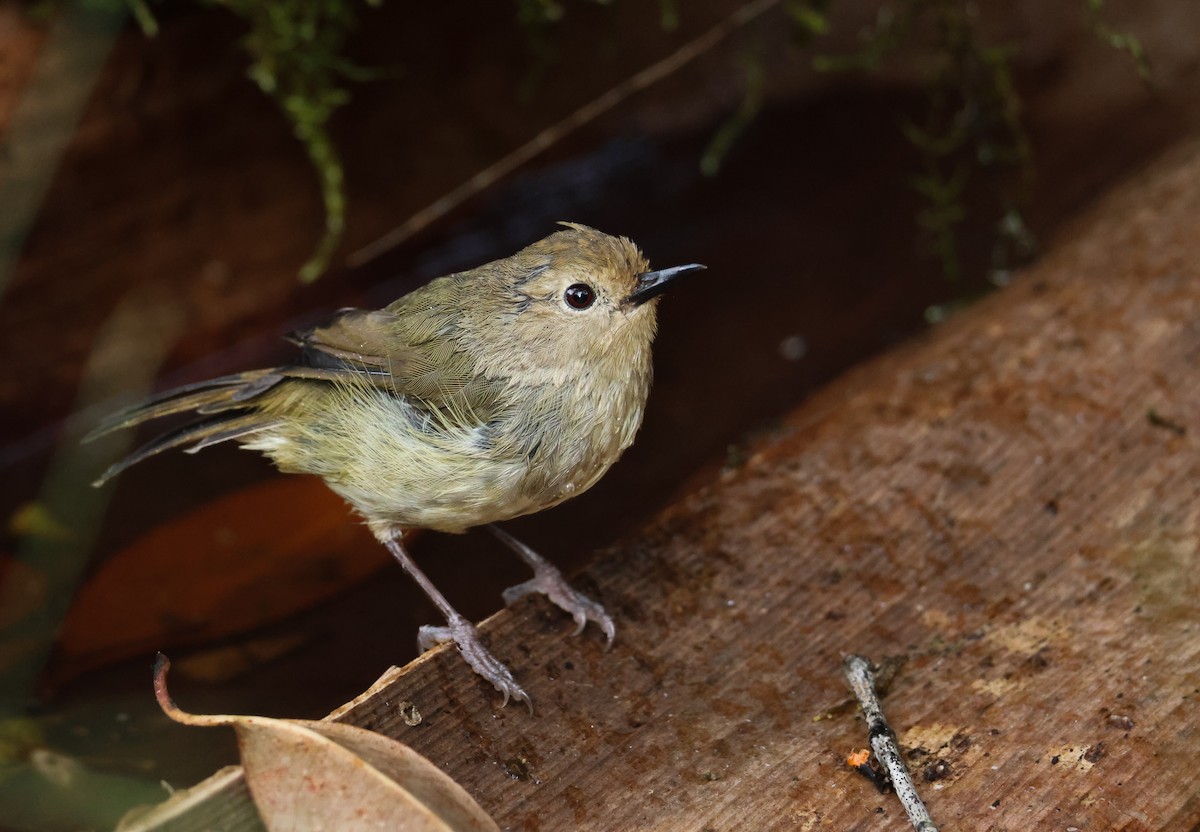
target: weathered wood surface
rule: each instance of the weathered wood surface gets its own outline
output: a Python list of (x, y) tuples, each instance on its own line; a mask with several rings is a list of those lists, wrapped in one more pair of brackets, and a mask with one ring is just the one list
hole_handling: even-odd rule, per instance
[[(488, 621), (486, 636), (534, 697), (539, 713), (497, 708), (496, 695), (446, 650), (392, 673), (340, 717), (402, 739), (445, 768), (508, 830), (905, 829), (902, 811), (842, 762), (867, 740), (840, 671), (844, 652), (905, 659), (884, 702), (932, 813), (946, 830), (1188, 830), (1200, 823), (1195, 741), (1200, 735), (1200, 558), (1200, 149), (1192, 146), (1111, 197), (1019, 282), (913, 344), (861, 369), (803, 407), (738, 468), (720, 473), (635, 538), (598, 559), (580, 582), (618, 617), (618, 639), (608, 654), (596, 632), (569, 639), (570, 621), (541, 600), (528, 600)], [(251, 829), (243, 791), (236, 785), (165, 829)], [(696, 390), (696, 418), (718, 391)], [(405, 702), (420, 710), (421, 724), (409, 727)]]

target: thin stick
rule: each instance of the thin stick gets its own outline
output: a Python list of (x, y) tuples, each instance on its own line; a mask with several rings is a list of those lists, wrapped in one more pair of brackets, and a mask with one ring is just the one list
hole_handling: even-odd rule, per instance
[(885, 768), (892, 782), (893, 787), (913, 826), (919, 832), (938, 832), (938, 828), (932, 820), (918, 793), (900, 754), (896, 738), (883, 713), (875, 690), (870, 661), (862, 656), (850, 655), (844, 659), (844, 668), (847, 679), (861, 706), (868, 725), (868, 738), (877, 759)]
[(712, 48), (736, 30), (744, 26), (778, 4), (781, 0), (752, 0), (720, 22), (670, 55), (620, 83), (562, 120), (540, 132), (534, 138), (480, 172), (372, 243), (351, 254), (346, 263), (353, 268), (360, 266), (398, 245), (573, 132), (607, 112), (634, 94), (654, 84)]

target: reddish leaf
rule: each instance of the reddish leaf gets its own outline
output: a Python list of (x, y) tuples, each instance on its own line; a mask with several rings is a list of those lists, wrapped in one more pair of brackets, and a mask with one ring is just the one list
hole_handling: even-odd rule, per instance
[(347, 506), (314, 477), (280, 477), (228, 495), (152, 531), (105, 563), (77, 594), (61, 635), (54, 675), (60, 679), (110, 661), (172, 645), (201, 642), (249, 630), (300, 611), (363, 579), (386, 562), (385, 552)]

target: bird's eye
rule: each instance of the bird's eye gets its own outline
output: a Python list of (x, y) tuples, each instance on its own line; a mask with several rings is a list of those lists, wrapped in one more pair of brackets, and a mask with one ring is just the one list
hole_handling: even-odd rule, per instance
[(564, 293), (564, 299), (568, 306), (577, 310), (583, 310), (592, 306), (596, 298), (595, 292), (590, 285), (580, 283), (569, 286)]

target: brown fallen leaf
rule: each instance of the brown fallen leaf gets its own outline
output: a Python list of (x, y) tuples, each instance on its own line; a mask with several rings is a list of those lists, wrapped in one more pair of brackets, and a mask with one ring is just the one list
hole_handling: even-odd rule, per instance
[[(229, 715), (193, 715), (182, 711), (170, 698), (165, 685), (169, 661), (160, 653), (155, 669), (155, 694), (164, 712), (175, 721), (194, 726), (232, 726), (237, 734), (248, 789), (268, 830), (355, 832), (362, 830), (394, 830), (398, 832), (499, 832), (499, 828), (464, 789), (424, 757), (396, 740), (368, 730), (341, 723)], [(122, 825), (123, 832), (155, 829), (136, 820), (132, 825)]]
[(362, 524), (353, 517), (344, 502), (313, 477), (279, 477), (230, 494), (150, 532), (103, 564), (77, 594), (60, 636), (55, 662), (48, 675), (59, 681), (108, 662), (175, 645), (200, 643), (250, 630), (309, 607), (364, 579), (388, 561), (386, 553)]

